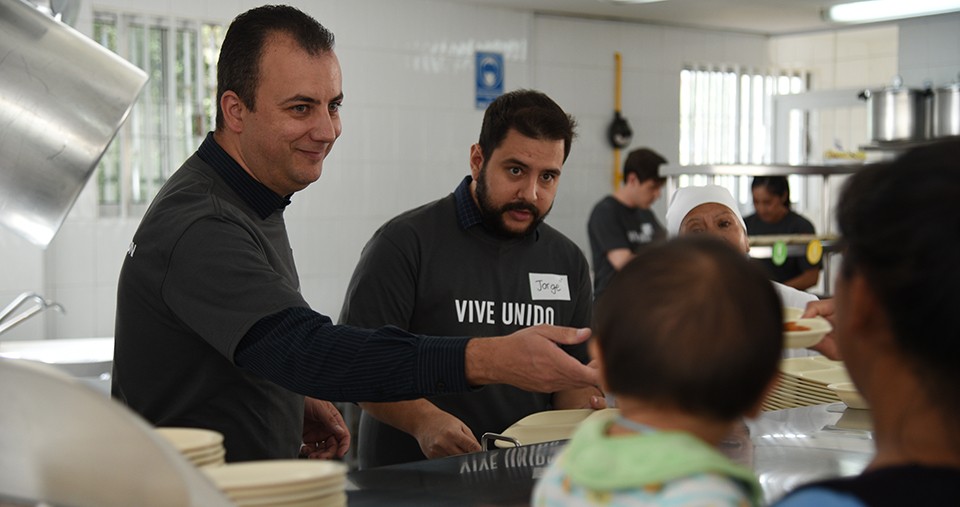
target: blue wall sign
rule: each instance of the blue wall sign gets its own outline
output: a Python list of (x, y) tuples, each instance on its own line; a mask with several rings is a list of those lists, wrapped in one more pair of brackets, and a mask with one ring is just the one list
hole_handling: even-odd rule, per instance
[(503, 93), (503, 80), (504, 76), (503, 55), (499, 53), (476, 52), (476, 108), (481, 110), (485, 109), (489, 104)]

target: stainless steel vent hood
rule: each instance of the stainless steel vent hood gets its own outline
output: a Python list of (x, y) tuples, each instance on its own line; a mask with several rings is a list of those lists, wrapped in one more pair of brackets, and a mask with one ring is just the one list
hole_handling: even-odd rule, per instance
[(72, 28), (54, 19), (24, 0), (0, 1), (0, 225), (44, 249), (49, 244), (125, 118), (147, 80), (145, 73)]

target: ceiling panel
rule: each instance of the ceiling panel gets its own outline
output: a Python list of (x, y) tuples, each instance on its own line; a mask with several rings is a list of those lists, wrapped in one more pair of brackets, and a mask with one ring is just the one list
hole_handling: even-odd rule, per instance
[(626, 5), (610, 0), (446, 0), (454, 2), (510, 8), (545, 13), (660, 23), (673, 25), (726, 30), (772, 35), (832, 29), (841, 26), (823, 21), (820, 14), (822, 9), (844, 1), (838, 0), (667, 0), (653, 3)]

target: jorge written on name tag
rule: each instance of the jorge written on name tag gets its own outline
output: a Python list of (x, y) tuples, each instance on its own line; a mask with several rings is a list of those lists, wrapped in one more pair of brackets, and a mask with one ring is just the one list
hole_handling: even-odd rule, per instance
[(532, 300), (556, 300), (571, 301), (567, 275), (538, 273), (529, 273), (529, 277)]

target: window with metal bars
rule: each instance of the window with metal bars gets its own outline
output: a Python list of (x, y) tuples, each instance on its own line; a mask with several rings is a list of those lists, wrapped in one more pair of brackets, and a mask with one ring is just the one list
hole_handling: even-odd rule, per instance
[[(808, 89), (809, 73), (800, 71), (774, 71), (766, 72), (726, 67), (688, 67), (682, 69), (680, 77), (680, 126), (679, 165), (748, 164), (767, 164), (773, 162), (773, 96), (804, 92)], [(752, 210), (751, 178), (747, 176), (723, 176), (683, 175), (678, 178), (678, 186), (717, 184), (728, 188), (738, 201)], [(802, 112), (792, 111), (790, 115), (790, 130), (788, 160), (776, 162), (795, 164), (803, 164), (806, 144), (804, 137), (806, 118)], [(803, 201), (803, 188), (798, 176), (790, 176), (791, 201)]]
[(93, 39), (147, 72), (149, 80), (123, 126), (103, 156), (97, 170), (100, 212), (104, 216), (126, 216), (140, 214), (172, 172), (196, 149), (208, 130), (213, 128), (216, 111), (216, 63), (225, 30), (222, 25), (195, 21), (98, 11), (94, 13)]

